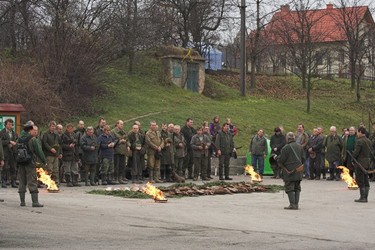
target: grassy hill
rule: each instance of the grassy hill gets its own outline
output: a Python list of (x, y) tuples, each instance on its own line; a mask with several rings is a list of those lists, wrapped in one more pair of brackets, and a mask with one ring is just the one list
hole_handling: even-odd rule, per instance
[(100, 112), (94, 117), (81, 117), (88, 124), (96, 125), (98, 117), (103, 116), (111, 126), (118, 118), (126, 121), (126, 129), (130, 129), (131, 125), (135, 120), (139, 120), (143, 125), (143, 129), (147, 130), (150, 121), (173, 123), (183, 125), (187, 117), (193, 118), (195, 126), (201, 125), (203, 121), (211, 122), (214, 115), (219, 115), (223, 122), (226, 117), (230, 117), (239, 130), (239, 135), (235, 138), (236, 146), (244, 146), (240, 153), (244, 154), (249, 143), (249, 139), (258, 129), (263, 128), (268, 136), (272, 135), (274, 127), (282, 125), (286, 131), (295, 131), (297, 124), (303, 122), (308, 131), (317, 126), (323, 126), (327, 134), (330, 125), (335, 125), (339, 129), (353, 125), (357, 125), (363, 120), (368, 124), (368, 110), (373, 107), (372, 97), (375, 91), (367, 89), (362, 91), (363, 104), (354, 103), (355, 94), (350, 91), (349, 81), (343, 80), (315, 80), (313, 87), (311, 113), (306, 114), (306, 103), (304, 92), (300, 87), (298, 78), (291, 76), (278, 76), (274, 77), (258, 76), (258, 90), (253, 92), (248, 90), (248, 97), (240, 97), (238, 87), (239, 75), (235, 73), (218, 74), (206, 75), (205, 95), (201, 95), (187, 91), (163, 82), (163, 72), (160, 62), (156, 59), (145, 54), (138, 56), (134, 75), (127, 74), (127, 59), (118, 60), (99, 72), (97, 78), (106, 89), (106, 93), (99, 97), (95, 101), (97, 108)]

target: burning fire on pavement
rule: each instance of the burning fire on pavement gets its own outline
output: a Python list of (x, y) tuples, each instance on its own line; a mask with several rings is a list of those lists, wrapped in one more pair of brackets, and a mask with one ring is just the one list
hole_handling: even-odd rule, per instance
[(249, 165), (246, 165), (245, 170), (251, 177), (252, 182), (262, 182), (262, 179), (260, 175), (256, 172), (255, 172), (253, 167)]
[(59, 189), (56, 184), (51, 178), (47, 171), (46, 171), (42, 168), (36, 168), (36, 170), (38, 174), (38, 180), (42, 182), (43, 184), (47, 185), (47, 190), (50, 192), (58, 192), (59, 190)]
[(343, 180), (347, 183), (348, 187), (348, 189), (352, 189), (354, 190), (358, 189), (358, 186), (355, 180), (351, 177), (349, 173), (349, 169), (343, 166), (338, 166), (336, 167), (342, 170), (341, 176), (340, 174), (342, 180)]
[(147, 194), (152, 196), (155, 202), (159, 202), (163, 203), (168, 201), (167, 200), (166, 197), (165, 197), (163, 192), (154, 186), (149, 182), (148, 182), (144, 188), (143, 187), (142, 192), (146, 193)]

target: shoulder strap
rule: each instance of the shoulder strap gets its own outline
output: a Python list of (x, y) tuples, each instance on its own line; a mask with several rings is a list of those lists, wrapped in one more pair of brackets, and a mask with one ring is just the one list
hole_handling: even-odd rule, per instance
[(302, 165), (302, 161), (301, 160), (296, 153), (294, 149), (291, 145), (289, 145), (293, 152), (297, 158), (301, 163)]

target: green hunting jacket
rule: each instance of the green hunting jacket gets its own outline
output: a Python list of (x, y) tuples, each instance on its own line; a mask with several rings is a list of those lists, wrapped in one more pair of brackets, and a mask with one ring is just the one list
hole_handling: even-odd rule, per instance
[(371, 149), (371, 141), (365, 136), (361, 137), (357, 137), (355, 144), (355, 148), (353, 153), (353, 157), (366, 169), (368, 169), (370, 165)]
[(337, 135), (330, 135), (326, 136), (323, 144), (323, 148), (325, 148), (325, 156), (327, 161), (330, 162), (338, 161), (341, 162), (341, 154), (343, 147), (343, 142), (341, 138), (341, 137), (336, 134)]
[[(301, 181), (302, 179), (302, 172), (298, 173), (294, 170), (304, 162), (305, 156), (305, 152), (301, 145), (297, 144), (294, 140), (286, 145), (282, 148), (281, 153), (277, 160), (278, 164), (283, 167), (282, 168), (282, 177), (284, 181)], [(283, 168), (286, 168), (289, 172), (293, 172), (289, 174)], [(295, 154), (292, 149), (292, 148), (292, 146), (295, 152)]]
[[(49, 131), (48, 131), (44, 133), (42, 137), (42, 146), (44, 154), (47, 158), (47, 156), (52, 156), (56, 157), (61, 154), (62, 154), (61, 141), (59, 135), (56, 133), (52, 133)], [(56, 152), (54, 155), (50, 150), (53, 148), (55, 148)]]
[(115, 128), (111, 130), (111, 133), (113, 137), (116, 141), (119, 140), (124, 139), (127, 141), (123, 143), (118, 143), (114, 149), (114, 154), (125, 155), (128, 145), (128, 141), (127, 143), (128, 137), (128, 133), (123, 130), (117, 129), (119, 128)]
[(229, 131), (226, 133), (222, 130), (217, 133), (216, 138), (215, 144), (217, 150), (221, 150), (222, 155), (229, 155), (233, 152), (234, 146), (233, 136), (229, 133)]

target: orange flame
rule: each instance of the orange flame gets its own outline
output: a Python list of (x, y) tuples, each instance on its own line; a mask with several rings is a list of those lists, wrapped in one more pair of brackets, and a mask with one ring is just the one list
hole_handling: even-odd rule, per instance
[(152, 196), (154, 200), (166, 200), (166, 199), (163, 192), (154, 186), (149, 182), (145, 185), (147, 186), (144, 188), (143, 192)]
[(59, 189), (56, 184), (51, 178), (51, 177), (48, 173), (48, 172), (41, 168), (36, 168), (36, 170), (39, 175), (38, 180), (42, 182), (43, 184), (47, 185), (47, 189), (49, 190), (53, 190), (55, 191), (59, 190)]
[(340, 174), (342, 180), (343, 180), (348, 184), (348, 188), (350, 189), (354, 189), (358, 188), (358, 186), (355, 180), (351, 177), (349, 173), (349, 169), (343, 166), (338, 166), (336, 167), (342, 170), (341, 176)]
[(251, 177), (251, 180), (255, 182), (261, 182), (262, 180), (261, 176), (256, 172), (255, 172), (253, 167), (249, 165), (246, 165), (245, 170)]

